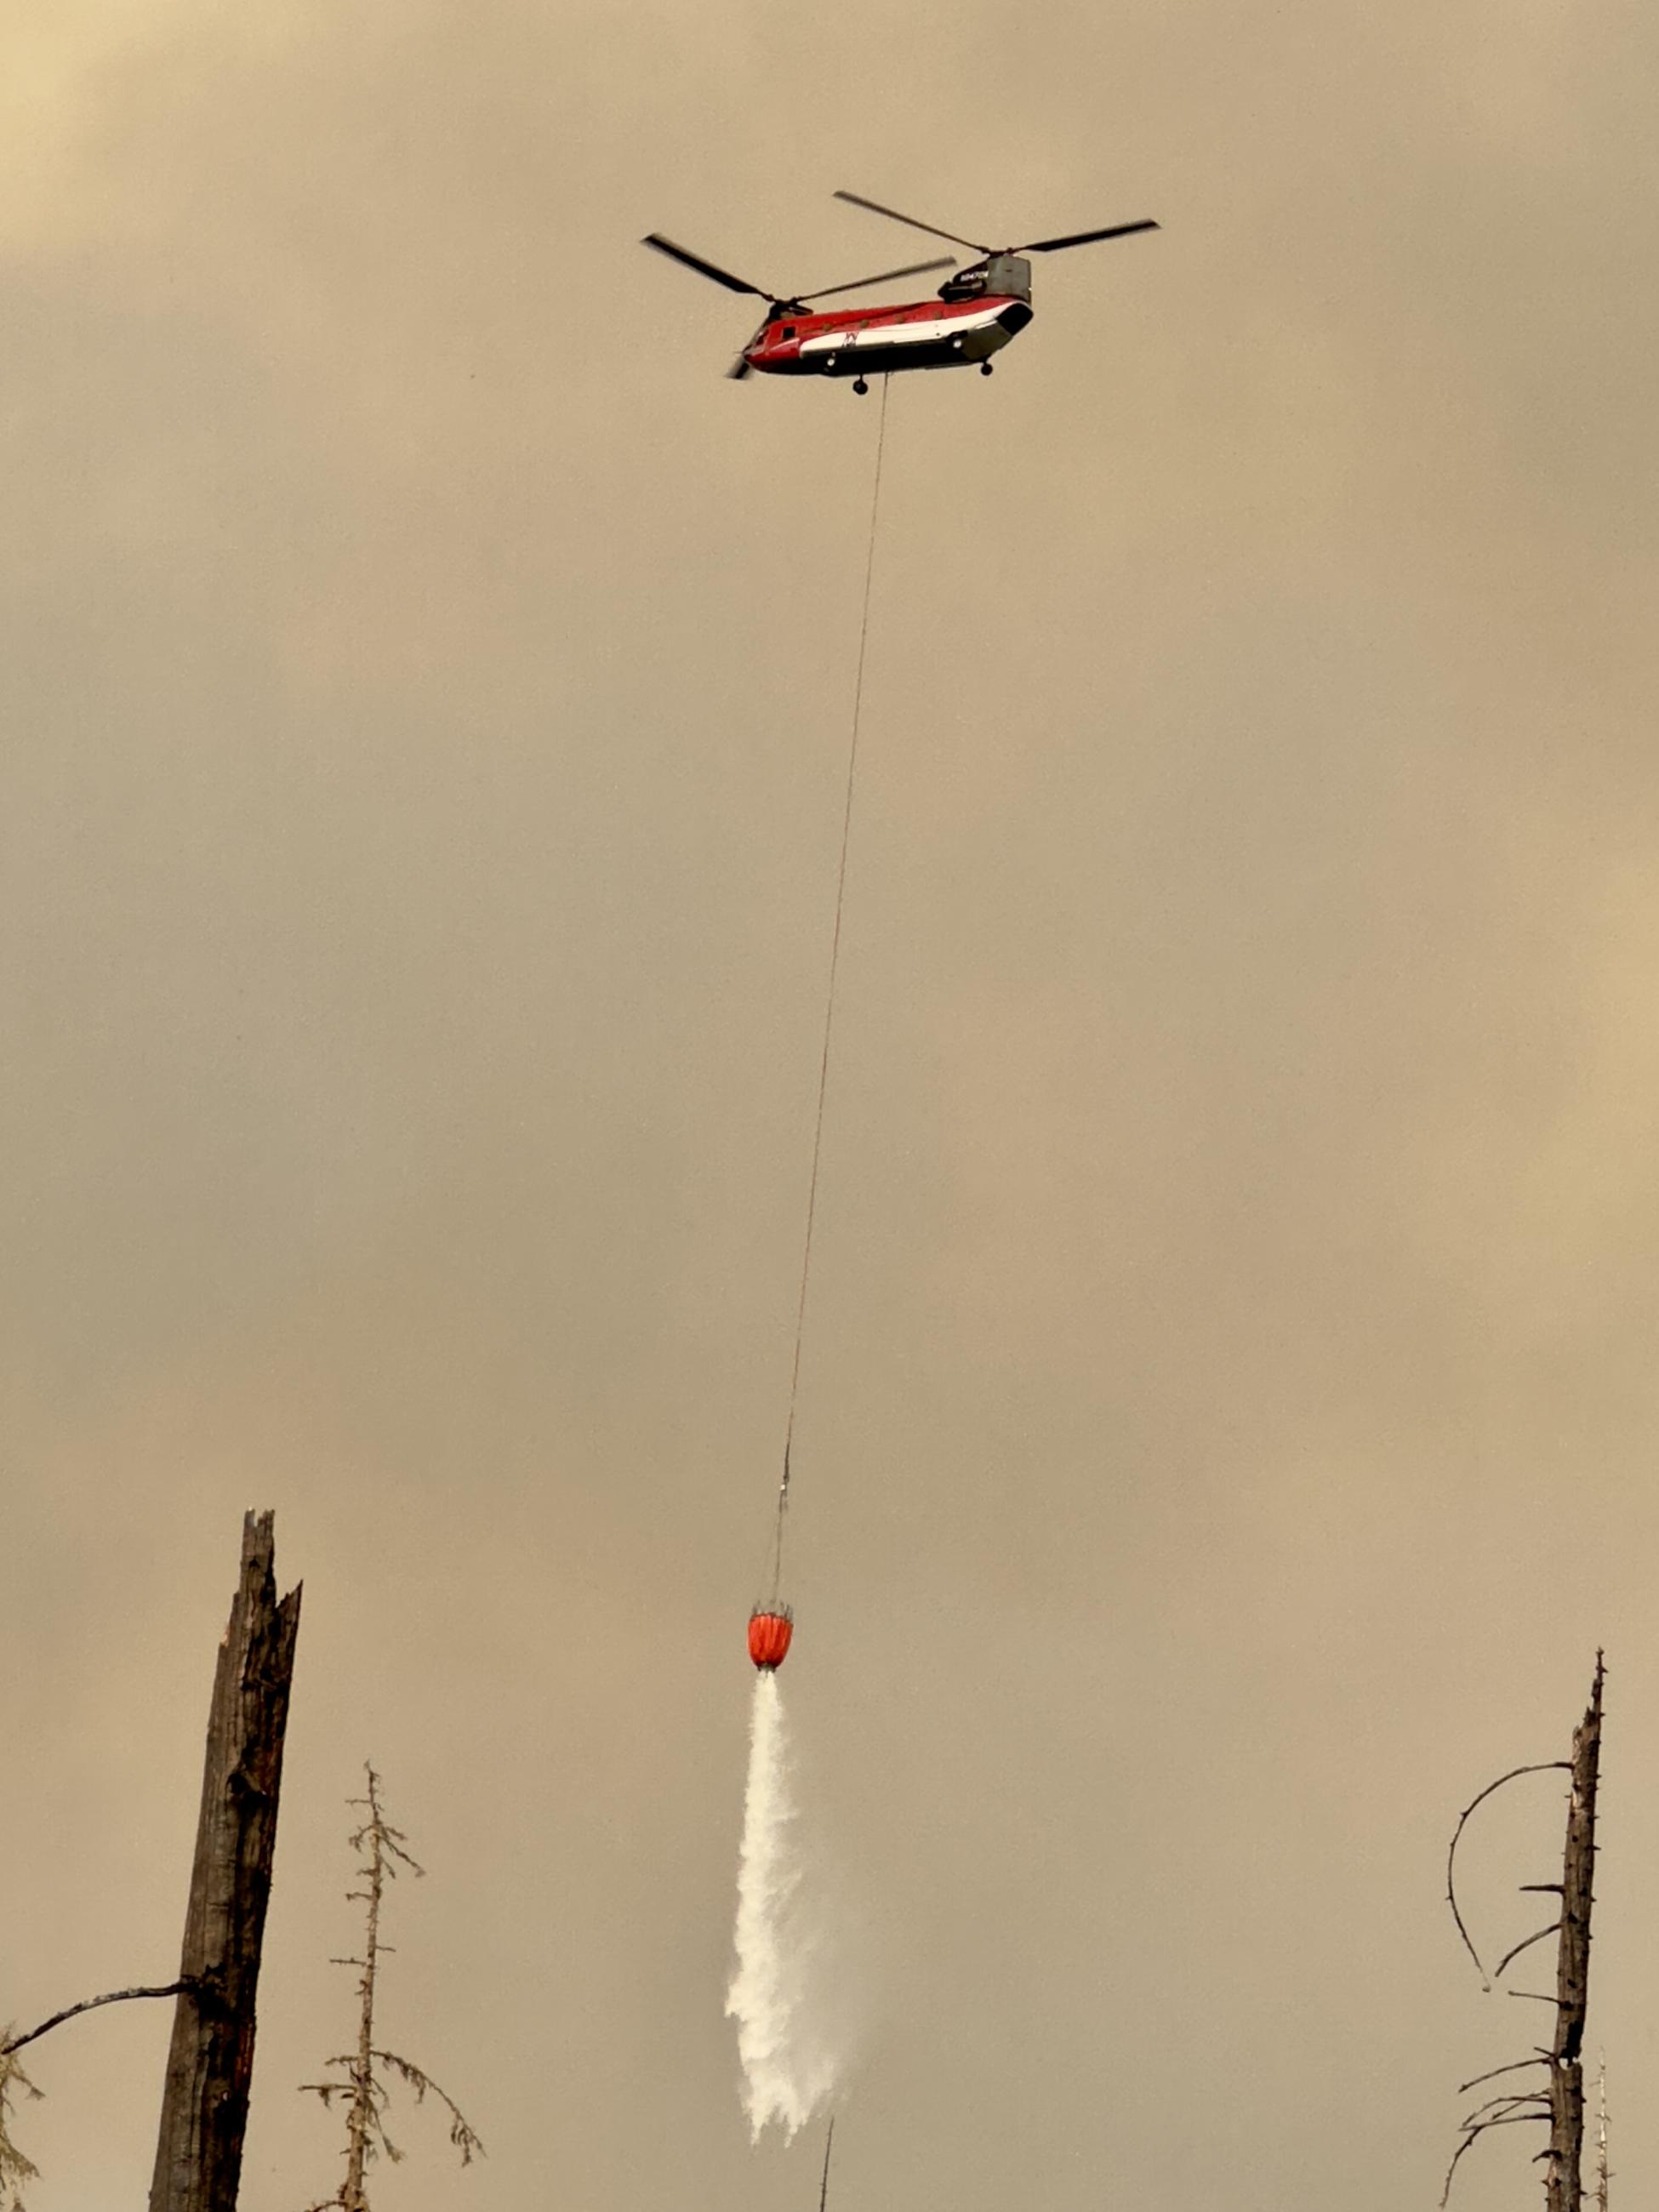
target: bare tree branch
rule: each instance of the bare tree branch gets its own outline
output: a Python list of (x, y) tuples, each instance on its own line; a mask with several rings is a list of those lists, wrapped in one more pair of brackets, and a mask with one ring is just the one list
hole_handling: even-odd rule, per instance
[(473, 2154), (484, 2155), (484, 2145), (448, 2094), (418, 2067), (390, 2051), (376, 2049), (371, 2056), (393, 2069), (415, 2090), (416, 2103), (422, 2103), (428, 2091), (446, 2106), (451, 2117), (450, 2142), (461, 2151), (461, 2164), (470, 2165)]
[(1459, 2124), (1462, 2131), (1483, 2123), (1484, 2116), (1501, 2111), (1517, 2108), (1525, 2104), (1542, 2102), (1547, 2107), (1549, 2097), (1547, 2089), (1532, 2092), (1505, 2094), (1495, 2096), (1473, 2110)]
[(1449, 1849), (1447, 1866), (1447, 1900), (1460, 1935), (1482, 1979), (1483, 1986), (1489, 1990), (1492, 1987), (1468, 1930), (1455, 1898), (1454, 1876), (1455, 1853), (1464, 1829), (1470, 1817), (1492, 1794), (1509, 1783), (1528, 1774), (1547, 1771), (1571, 1770), (1571, 1762), (1557, 1760), (1517, 1766), (1484, 1788), (1460, 1815)]
[(1472, 2136), (1459, 2142), (1448, 2167), (1439, 2203), (1439, 2212), (1446, 2212), (1456, 2169), (1463, 2156), (1477, 2138)]
[(177, 1996), (195, 1986), (192, 1982), (187, 1978), (163, 1986), (136, 1986), (106, 1993), (76, 2003), (61, 2010), (32, 2029), (0, 2044), (0, 2058), (5, 2057), (36, 2040), (70, 2019), (91, 2009), (113, 2002), (129, 2000)]
[(1547, 2120), (1547, 2112), (1515, 2114), (1486, 2121), (1465, 2136), (1455, 2152), (1448, 2169), (1440, 2203), (1440, 2212), (1445, 2212), (1457, 2166), (1464, 2154), (1487, 2129), (1528, 2119)]
[(1559, 1919), (1515, 1946), (1507, 1953), (1493, 1970), (1492, 1982), (1498, 1981), (1509, 1964), (1531, 1945), (1559, 1930), (1562, 1923)]
[(1473, 2087), (1507, 2072), (1548, 2063), (1548, 2054), (1541, 2051), (1535, 2056), (1491, 2069), (1460, 2085), (1458, 2093), (1461, 2096)]

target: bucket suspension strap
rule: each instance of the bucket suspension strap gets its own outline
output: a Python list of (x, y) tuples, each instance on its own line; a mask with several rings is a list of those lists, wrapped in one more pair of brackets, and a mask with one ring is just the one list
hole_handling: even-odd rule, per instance
[(848, 757), (810, 1175), (774, 1557), (774, 1592), (781, 1583), (784, 1534), (790, 1478), (790, 1456), (796, 1414), (807, 1302), (849, 852), (870, 616), (890, 378), (883, 378)]
[(770, 1579), (770, 1597), (774, 1607), (780, 1601), (783, 1547), (790, 1476), (789, 1446), (786, 1443), (782, 1477), (779, 1488), (772, 1555), (772, 1569)]

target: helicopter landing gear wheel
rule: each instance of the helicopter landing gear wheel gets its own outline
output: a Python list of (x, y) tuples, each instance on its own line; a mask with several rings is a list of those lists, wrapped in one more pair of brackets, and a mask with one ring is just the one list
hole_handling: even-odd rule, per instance
[(854, 380), (853, 386), (854, 392), (859, 396), (864, 396), (867, 394), (869, 387), (866, 380), (861, 376)]
[(982, 376), (988, 377), (993, 374), (994, 364), (989, 360), (980, 362), (980, 372)]

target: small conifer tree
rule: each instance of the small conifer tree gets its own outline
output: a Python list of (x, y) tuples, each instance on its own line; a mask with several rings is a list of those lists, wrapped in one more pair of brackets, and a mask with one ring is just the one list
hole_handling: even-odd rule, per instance
[(358, 1969), (358, 2033), (355, 2049), (326, 2062), (337, 2078), (302, 2085), (304, 2092), (317, 2094), (326, 2108), (343, 2100), (346, 2114), (345, 2175), (337, 2191), (310, 2208), (310, 2212), (368, 2212), (367, 2170), (380, 2154), (395, 2163), (404, 2155), (386, 2131), (386, 2116), (391, 2096), (388, 2075), (413, 2090), (417, 2105), (429, 2094), (448, 2112), (450, 2142), (459, 2149), (463, 2166), (484, 2152), (483, 2142), (450, 2096), (416, 2064), (375, 2043), (375, 2016), (380, 1958), (387, 1949), (380, 1929), (386, 1886), (402, 1868), (420, 1878), (426, 1871), (411, 1857), (404, 1834), (388, 1822), (380, 1800), (380, 1778), (370, 1765), (366, 1766), (367, 1795), (348, 1802), (365, 1815), (349, 1840), (359, 1856), (357, 1886), (345, 1894), (366, 1908), (363, 1954), (331, 1962)]
[(24, 2212), (23, 2185), (38, 2177), (38, 2169), (16, 2147), (10, 2136), (11, 2100), (17, 2090), (35, 2100), (41, 2094), (22, 2069), (21, 2063), (9, 2049), (4, 2047), (13, 2032), (9, 2028), (0, 2034), (0, 2212)]

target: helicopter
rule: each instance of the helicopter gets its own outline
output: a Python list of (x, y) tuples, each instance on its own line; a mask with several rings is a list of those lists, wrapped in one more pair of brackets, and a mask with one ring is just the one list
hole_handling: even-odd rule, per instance
[[(964, 267), (948, 256), (806, 294), (784, 296), (756, 287), (656, 232), (640, 241), (726, 289), (763, 300), (766, 318), (726, 374), (739, 382), (753, 373), (852, 378), (854, 393), (866, 394), (872, 374), (976, 365), (984, 377), (993, 374), (992, 357), (1032, 321), (1030, 253), (1056, 252), (1160, 228), (1149, 219), (1001, 248), (974, 242), (851, 191), (836, 191), (836, 198), (970, 249), (981, 258)], [(812, 312), (812, 301), (944, 268), (953, 270), (932, 300), (874, 307)]]

